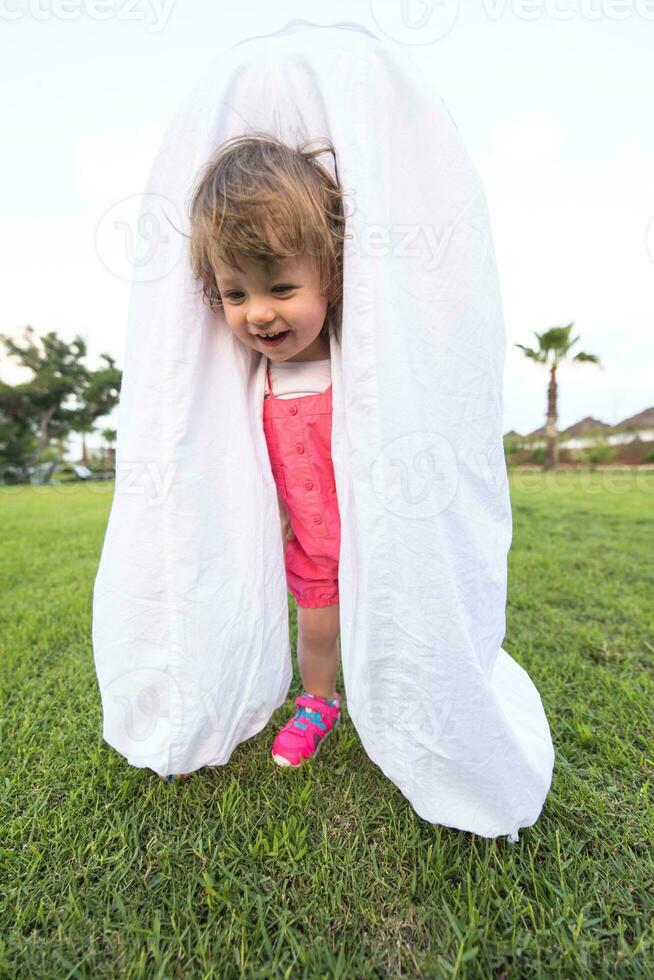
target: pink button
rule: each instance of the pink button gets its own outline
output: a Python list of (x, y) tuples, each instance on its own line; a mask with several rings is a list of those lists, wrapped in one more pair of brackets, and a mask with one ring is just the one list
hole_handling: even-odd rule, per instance
[(292, 405), (290, 409), (290, 414), (292, 415), (296, 415), (298, 411), (298, 407), (296, 405)]
[(304, 486), (306, 490), (311, 490), (313, 487), (313, 482), (309, 480), (305, 480), (304, 482)]
[(296, 450), (299, 454), (304, 453), (304, 445), (300, 443), (296, 443)]
[(322, 522), (322, 517), (317, 514), (313, 516), (313, 522), (316, 524), (321, 524)]

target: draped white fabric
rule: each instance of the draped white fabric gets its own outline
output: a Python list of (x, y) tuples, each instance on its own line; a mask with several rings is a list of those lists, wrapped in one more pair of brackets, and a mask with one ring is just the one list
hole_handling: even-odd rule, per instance
[[(243, 41), (220, 56), (178, 108), (155, 159), (142, 203), (140, 249), (132, 293), (118, 428), (116, 487), (94, 590), (93, 646), (104, 715), (103, 738), (134, 766), (149, 767), (162, 775), (227, 764), (236, 745), (261, 731), (288, 695), (292, 677), (287, 598), (277, 501), (262, 425), (265, 359), (235, 341), (221, 314), (211, 313), (188, 263), (188, 206), (198, 170), (222, 141), (240, 133), (264, 129), (291, 143), (327, 136), (334, 144), (348, 211), (342, 323), (330, 331), (333, 404), (332, 450), (342, 527), (339, 577), (342, 661), (347, 709), (367, 754), (425, 820), (485, 836), (518, 840), (518, 829), (535, 823), (551, 784), (554, 751), (541, 699), (529, 676), (504, 650), (507, 555), (513, 530), (502, 438), (504, 323), (488, 214), (482, 184), (445, 105), (405, 50), (354, 24), (323, 26), (294, 22), (275, 34)], [(333, 171), (332, 156), (318, 158)]]

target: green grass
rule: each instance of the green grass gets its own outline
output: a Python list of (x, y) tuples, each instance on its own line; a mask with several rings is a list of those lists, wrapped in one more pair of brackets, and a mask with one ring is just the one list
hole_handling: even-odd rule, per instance
[(298, 671), (287, 703), (258, 736), (238, 746), (227, 766), (198, 772), (183, 784), (164, 784), (151, 771), (134, 769), (102, 740), (100, 703), (90, 643), (92, 589), (114, 484), (0, 489), (2, 608), (3, 891), (0, 972), (1, 977), (480, 977), (649, 977), (654, 973), (653, 896), (653, 616), (654, 472), (538, 473), (511, 473), (514, 524), (505, 648), (528, 671), (540, 691), (557, 753), (552, 787), (539, 820), (513, 845), (426, 823), (366, 756), (347, 714), (316, 762), (296, 773), (281, 772), (270, 760), (270, 742), (301, 688)]

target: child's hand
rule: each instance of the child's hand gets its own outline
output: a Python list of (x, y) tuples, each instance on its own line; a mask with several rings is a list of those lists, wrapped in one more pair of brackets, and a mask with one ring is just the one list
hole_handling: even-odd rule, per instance
[(283, 548), (285, 551), (288, 541), (294, 539), (295, 536), (292, 529), (289, 516), (287, 511), (278, 492), (277, 493), (280, 517)]

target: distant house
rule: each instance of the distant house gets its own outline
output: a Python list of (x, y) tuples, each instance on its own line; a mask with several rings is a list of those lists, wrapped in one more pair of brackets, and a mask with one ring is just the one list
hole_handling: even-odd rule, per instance
[(654, 430), (654, 407), (652, 407), (626, 419), (614, 426), (614, 430), (643, 431)]
[(643, 411), (620, 422), (612, 427), (612, 433), (608, 438), (609, 444), (623, 444), (639, 439), (644, 442), (654, 441), (654, 406)]
[(570, 449), (583, 448), (592, 445), (593, 439), (601, 435), (609, 437), (612, 430), (612, 426), (597, 419), (590, 417), (586, 417), (561, 432), (559, 438), (561, 447)]
[(611, 430), (613, 428), (606, 423), (591, 417), (587, 417), (570, 426), (559, 434), (562, 437), (570, 437), (588, 434), (592, 432)]
[[(638, 439), (645, 441), (654, 441), (654, 407), (651, 407), (612, 426), (591, 417), (587, 417), (575, 423), (559, 433), (559, 443), (562, 448), (576, 449), (591, 446), (598, 435), (604, 436), (609, 445), (625, 444)], [(523, 437), (513, 431), (506, 433), (505, 438), (510, 437), (514, 439), (522, 446), (536, 447), (545, 445), (545, 426), (541, 426)]]
[(538, 442), (534, 440), (544, 440), (545, 436), (545, 426), (542, 426), (525, 435), (524, 438), (524, 443), (530, 445), (544, 445), (544, 442)]

